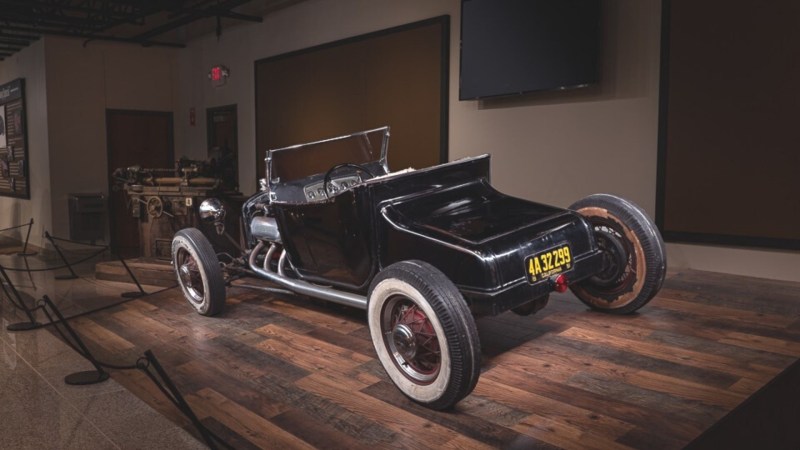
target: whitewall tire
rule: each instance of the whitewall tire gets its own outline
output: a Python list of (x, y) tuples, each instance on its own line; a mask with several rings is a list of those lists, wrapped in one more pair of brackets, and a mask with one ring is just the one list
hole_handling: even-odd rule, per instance
[(473, 390), (479, 376), (480, 362), (480, 346), (474, 320), (460, 292), (446, 276), (429, 264), (418, 261), (404, 261), (390, 266), (379, 273), (370, 286), (367, 312), (371, 337), (379, 359), (394, 384), (410, 399), (434, 409), (449, 409)]
[(188, 228), (178, 231), (174, 236), (171, 247), (172, 259), (177, 278), (184, 295), (192, 306), (202, 315), (212, 316), (221, 312), (224, 306), (226, 294), (224, 278), (216, 254), (207, 238), (197, 228)]

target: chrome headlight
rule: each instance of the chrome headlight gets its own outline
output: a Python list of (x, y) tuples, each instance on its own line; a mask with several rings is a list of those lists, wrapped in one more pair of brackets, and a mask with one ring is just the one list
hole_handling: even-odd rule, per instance
[(226, 214), (225, 208), (221, 201), (215, 198), (209, 198), (202, 202), (199, 207), (199, 214), (202, 221), (213, 223), (220, 223), (224, 221)]

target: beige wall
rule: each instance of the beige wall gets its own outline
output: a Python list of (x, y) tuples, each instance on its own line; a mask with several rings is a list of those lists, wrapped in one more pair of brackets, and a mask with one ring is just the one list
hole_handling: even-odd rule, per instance
[[(455, 0), (359, 0), (320, 1), (310, 0), (267, 16), (263, 23), (226, 29), (219, 40), (213, 35), (194, 41), (179, 56), (180, 85), (178, 93), (176, 117), (186, 117), (191, 106), (196, 108), (198, 119), (197, 126), (189, 127), (186, 120), (176, 120), (176, 151), (191, 157), (206, 158), (205, 108), (237, 103), (239, 122), (239, 170), (240, 188), (246, 195), (256, 190), (255, 172), (254, 65), (255, 60), (382, 29), (457, 11), (461, 2)], [(231, 78), (226, 86), (213, 88), (207, 78), (208, 71), (214, 64), (224, 64), (231, 70)], [(457, 28), (455, 22), (450, 24), (456, 34)], [(457, 34), (451, 36), (457, 43)]]
[[(239, 109), (240, 181), (244, 193), (255, 191), (254, 142), (253, 64), (255, 60), (447, 13), (451, 16), (450, 130), (450, 159), (491, 152), (493, 184), (506, 193), (563, 206), (593, 192), (610, 192), (630, 198), (654, 216), (656, 187), (660, 16), (660, 0), (604, 0), (602, 83), (596, 86), (574, 91), (534, 94), (521, 97), (486, 101), (458, 101), (459, 22), (460, 0), (310, 0), (267, 17), (263, 23), (225, 30), (220, 40), (212, 36), (196, 40), (179, 55), (179, 79), (176, 118), (188, 115), (189, 107), (196, 107), (199, 123), (193, 128), (176, 119), (176, 151), (198, 158), (205, 156), (205, 108), (236, 103)], [(800, 253), (668, 244), (669, 265), (800, 281)], [(205, 75), (214, 64), (225, 64), (232, 70), (229, 84), (220, 88), (212, 88)]]
[[(33, 201), (0, 198), (0, 226), (14, 224), (34, 216), (39, 224), (59, 235), (67, 235), (67, 195), (71, 192), (106, 192), (105, 108), (174, 111), (176, 157), (206, 158), (205, 108), (238, 104), (241, 190), (248, 195), (255, 191), (254, 106), (253, 64), (255, 60), (444, 14), (451, 15), (450, 130), (450, 159), (491, 152), (493, 160), (493, 184), (506, 193), (563, 206), (591, 192), (610, 192), (630, 198), (654, 215), (657, 146), (660, 0), (604, 0), (602, 83), (582, 90), (538, 94), (487, 101), (458, 101), (459, 0), (309, 0), (266, 17), (263, 23), (226, 29), (220, 39), (209, 36), (192, 41), (186, 49), (174, 50), (92, 42), (85, 49), (80, 40), (46, 38), (0, 64), (0, 83), (23, 75), (28, 81), (28, 111)], [(669, 265), (800, 281), (800, 253), (668, 244)], [(232, 71), (228, 85), (212, 88), (206, 74), (214, 64), (225, 64)], [(189, 108), (196, 108), (196, 126), (188, 125)], [(43, 73), (46, 59), (47, 72), (46, 89)], [(54, 169), (51, 177), (47, 154)]]
[[(49, 226), (51, 219), (50, 186), (50, 167), (48, 157), (47, 93), (45, 75), (45, 42), (39, 39), (26, 48), (0, 62), (0, 85), (18, 78), (25, 78), (25, 95), (28, 155), (31, 199), (27, 200), (0, 196), (0, 229), (26, 223), (33, 217), (35, 222), (31, 234), (31, 244), (38, 246), (42, 246), (43, 232)], [(24, 240), (27, 228), (13, 232), (7, 232), (2, 235)]]
[[(239, 105), (242, 189), (249, 193), (256, 189), (252, 155), (254, 143), (253, 62), (259, 59), (443, 14), (451, 15), (450, 102), (450, 159), (490, 152), (493, 157), (493, 183), (507, 193), (566, 206), (581, 197), (597, 191), (620, 193), (653, 212), (655, 203), (656, 143), (657, 124), (660, 2), (652, 0), (606, 0), (603, 66), (603, 82), (598, 86), (576, 91), (535, 94), (517, 98), (488, 101), (458, 101), (459, 33), (460, 0), (394, 0), (311, 0), (267, 17), (264, 23), (225, 30), (220, 40), (210, 37), (195, 41), (180, 56), (179, 70), (182, 82), (177, 103), (179, 116), (186, 115), (193, 105), (201, 115), (205, 108), (234, 103)], [(177, 147), (200, 157), (205, 148), (205, 124), (198, 121), (196, 128), (179, 121), (176, 131)], [(209, 67), (221, 63), (227, 65), (233, 74), (228, 85), (214, 89), (205, 77)]]
[(45, 230), (58, 237), (69, 237), (68, 210), (69, 193), (108, 193), (108, 178), (105, 117), (105, 109), (120, 109), (170, 111), (174, 110), (174, 98), (176, 50), (94, 42), (84, 47), (83, 40), (53, 37), (46, 37), (0, 63), (0, 84), (22, 76), (26, 79), (26, 93), (31, 189), (31, 201), (0, 197), (0, 229), (33, 219), (36, 224), (30, 241), (36, 246), (44, 246), (43, 234)]
[(145, 48), (139, 46), (93, 42), (84, 47), (82, 40), (48, 37), (46, 54), (50, 161), (52, 166), (51, 179), (53, 214), (51, 233), (56, 236), (69, 237), (68, 198), (70, 193), (108, 193), (108, 177), (105, 115), (107, 109), (172, 111), (174, 107), (175, 63), (177, 49)]

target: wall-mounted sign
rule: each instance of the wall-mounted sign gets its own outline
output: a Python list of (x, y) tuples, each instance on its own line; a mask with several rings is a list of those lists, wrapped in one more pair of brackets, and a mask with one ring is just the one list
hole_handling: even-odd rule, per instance
[(208, 74), (208, 78), (210, 79), (213, 86), (217, 87), (221, 86), (225, 84), (228, 78), (230, 73), (229, 69), (225, 66), (221, 65), (216, 65), (211, 68)]
[(26, 133), (25, 112), (24, 79), (18, 79), (0, 86), (0, 196), (18, 197), (28, 199), (30, 196), (28, 175), (26, 170), (28, 157)]

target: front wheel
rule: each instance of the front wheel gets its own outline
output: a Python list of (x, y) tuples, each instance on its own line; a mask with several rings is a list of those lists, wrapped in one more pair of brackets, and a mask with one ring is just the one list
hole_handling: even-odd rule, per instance
[(177, 231), (172, 242), (172, 256), (173, 264), (179, 283), (184, 295), (190, 303), (201, 315), (212, 316), (221, 312), (225, 303), (225, 284), (222, 272), (216, 254), (207, 238), (197, 228), (188, 228)]
[(432, 409), (449, 409), (473, 390), (479, 378), (480, 362), (480, 344), (474, 320), (460, 292), (444, 274), (429, 264), (419, 261), (404, 261), (391, 265), (379, 273), (370, 286), (367, 312), (372, 341), (382, 365), (396, 386), (409, 398)]
[(593, 276), (571, 287), (574, 294), (582, 301), (596, 310), (618, 314), (632, 313), (646, 304), (655, 296), (662, 286), (666, 272), (666, 255), (664, 243), (658, 230), (643, 210), (631, 202), (616, 196), (605, 194), (595, 194), (578, 201), (569, 208), (586, 217), (592, 227), (596, 243), (603, 253), (603, 269)]

